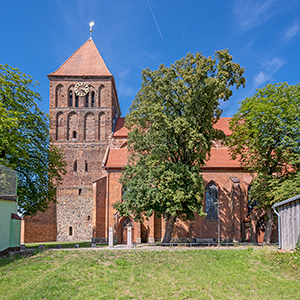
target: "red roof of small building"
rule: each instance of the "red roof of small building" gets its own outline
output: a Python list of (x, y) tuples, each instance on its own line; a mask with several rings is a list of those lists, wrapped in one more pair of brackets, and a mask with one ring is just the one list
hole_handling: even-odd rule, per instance
[(127, 163), (127, 148), (122, 148), (120, 149), (110, 149), (109, 152), (105, 166), (107, 168), (120, 168), (124, 167)]
[(127, 137), (129, 130), (124, 126), (125, 122), (125, 117), (120, 117), (118, 118), (117, 118), (114, 130), (113, 137)]
[(47, 75), (49, 76), (112, 76), (98, 50), (93, 40), (89, 39), (76, 51), (55, 71)]

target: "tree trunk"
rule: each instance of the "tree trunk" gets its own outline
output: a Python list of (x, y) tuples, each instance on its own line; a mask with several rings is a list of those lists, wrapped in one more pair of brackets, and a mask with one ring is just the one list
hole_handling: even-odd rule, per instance
[(270, 244), (271, 240), (272, 229), (274, 220), (274, 217), (273, 212), (271, 208), (267, 208), (267, 215), (268, 219), (267, 221), (266, 228), (264, 236), (264, 243), (269, 244)]
[(166, 223), (165, 234), (162, 243), (170, 243), (173, 229), (173, 226), (175, 222), (176, 218), (176, 216), (170, 215), (166, 217)]

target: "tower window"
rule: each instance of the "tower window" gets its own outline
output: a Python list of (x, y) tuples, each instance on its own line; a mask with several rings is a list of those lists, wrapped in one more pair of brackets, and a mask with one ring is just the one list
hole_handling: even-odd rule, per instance
[(79, 195), (83, 194), (82, 193), (82, 189), (80, 187), (79, 189)]
[(91, 107), (94, 107), (95, 105), (95, 94), (94, 90), (91, 94)]
[(90, 216), (87, 216), (87, 220), (89, 221), (90, 220)]
[(73, 230), (71, 225), (69, 228), (69, 236), (72, 236), (73, 234)]
[(78, 107), (79, 103), (79, 98), (77, 94), (75, 97), (75, 107)]
[(86, 96), (86, 105), (84, 106), (89, 107), (89, 92)]
[(75, 131), (73, 131), (73, 138), (76, 139), (77, 137), (77, 132)]
[(69, 106), (72, 107), (73, 105), (73, 92), (71, 89), (69, 92)]
[(86, 160), (85, 163), (85, 171), (88, 172), (88, 164)]
[(77, 172), (77, 161), (74, 162), (73, 171), (76, 172)]

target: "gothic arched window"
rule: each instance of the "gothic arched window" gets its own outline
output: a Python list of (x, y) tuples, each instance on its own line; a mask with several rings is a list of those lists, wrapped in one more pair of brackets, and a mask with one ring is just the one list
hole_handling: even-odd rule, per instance
[(216, 202), (218, 202), (218, 189), (216, 185), (212, 182), (211, 182), (207, 185), (206, 190), (205, 196), (206, 202), (205, 201), (206, 207), (206, 212), (207, 214), (206, 219), (210, 219), (213, 220), (218, 219), (217, 208)]
[(71, 90), (69, 90), (69, 96), (68, 94), (69, 98), (69, 107), (72, 107), (73, 105), (73, 91)]
[(79, 105), (79, 98), (77, 94), (75, 97), (75, 107), (78, 107)]
[(91, 107), (94, 107), (95, 105), (95, 94), (94, 90), (91, 94)]

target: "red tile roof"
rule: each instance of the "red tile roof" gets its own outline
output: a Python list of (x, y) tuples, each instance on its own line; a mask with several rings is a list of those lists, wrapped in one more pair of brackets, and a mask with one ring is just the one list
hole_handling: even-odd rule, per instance
[(204, 168), (222, 168), (220, 169), (227, 168), (225, 169), (232, 168), (241, 168), (241, 166), (238, 160), (232, 160), (229, 153), (227, 148), (217, 149), (213, 148), (212, 150), (211, 148), (211, 155), (210, 160), (208, 160)]
[(107, 168), (120, 168), (124, 167), (127, 163), (127, 148), (123, 148), (119, 149), (110, 149), (109, 152), (107, 160), (105, 166)]
[(124, 125), (125, 121), (125, 117), (120, 117), (118, 118), (117, 118), (115, 126), (114, 131), (113, 137), (127, 137), (127, 135), (129, 131)]
[(55, 71), (47, 75), (49, 76), (112, 76), (98, 50), (93, 40), (89, 39), (75, 52)]
[[(232, 160), (226, 148), (222, 149), (211, 149), (211, 157), (204, 168), (205, 169), (231, 169), (242, 168), (238, 160)], [(120, 149), (110, 149), (107, 160), (105, 166), (107, 168), (116, 168), (120, 169), (126, 165), (128, 160), (127, 157), (127, 148), (122, 148)]]
[(227, 136), (230, 136), (232, 132), (233, 131), (229, 130), (229, 122), (231, 118), (229, 117), (223, 117), (218, 120), (218, 121), (214, 126), (215, 130), (216, 129), (222, 130)]
[[(113, 137), (127, 137), (127, 135), (129, 131), (124, 125), (125, 123), (125, 117), (118, 117), (116, 121)], [(220, 118), (216, 124), (215, 123), (214, 128), (221, 130), (228, 136), (230, 136), (232, 132), (233, 131), (229, 130), (229, 122), (231, 118), (227, 117), (223, 117), (225, 118)]]

